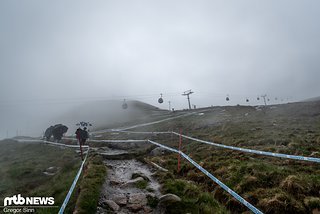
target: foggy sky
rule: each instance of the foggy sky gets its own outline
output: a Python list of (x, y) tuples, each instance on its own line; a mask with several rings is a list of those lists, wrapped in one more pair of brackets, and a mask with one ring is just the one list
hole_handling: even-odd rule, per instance
[[(195, 92), (191, 97), (192, 103), (198, 106), (226, 105), (225, 96), (230, 95), (231, 100), (229, 104), (246, 104), (245, 99), (249, 97), (251, 104), (259, 104), (255, 97), (266, 93), (274, 102), (274, 97), (288, 98), (292, 101), (318, 96), (320, 91), (320, 59), (320, 2), (316, 0), (312, 1), (285, 0), (281, 1), (270, 0), (266, 1), (243, 0), (217, 1), (192, 1), (180, 0), (170, 1), (130, 0), (104, 1), (26, 1), (0, 1), (0, 115), (2, 123), (0, 132), (1, 136), (9, 126), (13, 129), (23, 120), (23, 127), (32, 126), (32, 120), (67, 108), (85, 101), (104, 99), (137, 99), (164, 108), (168, 108), (168, 100), (176, 108), (187, 108), (186, 98), (181, 96), (182, 92), (191, 89)], [(165, 103), (161, 105), (156, 102), (160, 94), (164, 93)]]

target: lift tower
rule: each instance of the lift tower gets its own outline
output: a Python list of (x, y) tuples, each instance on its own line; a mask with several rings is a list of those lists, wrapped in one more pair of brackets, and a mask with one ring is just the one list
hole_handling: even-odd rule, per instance
[(265, 108), (267, 104), (266, 102), (266, 99), (267, 95), (266, 94), (261, 96), (264, 100)]
[(190, 90), (187, 91), (186, 91), (181, 95), (186, 96), (187, 96), (189, 107), (190, 111), (191, 109), (190, 99), (189, 95), (193, 93), (195, 93)]

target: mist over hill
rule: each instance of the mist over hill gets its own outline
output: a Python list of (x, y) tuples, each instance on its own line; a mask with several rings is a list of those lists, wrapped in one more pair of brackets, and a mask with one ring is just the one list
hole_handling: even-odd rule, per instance
[(38, 137), (43, 135), (43, 133), (49, 126), (61, 123), (67, 125), (69, 128), (67, 134), (73, 134), (76, 128), (76, 124), (82, 121), (93, 123), (91, 130), (102, 128), (113, 128), (121, 124), (132, 122), (138, 120), (142, 121), (151, 115), (155, 116), (164, 114), (169, 111), (159, 109), (151, 105), (138, 101), (127, 101), (128, 106), (127, 110), (122, 108), (123, 101), (117, 100), (105, 100), (103, 101), (92, 101), (84, 103), (71, 103), (55, 104), (57, 103), (47, 104), (27, 103), (23, 105), (15, 106), (4, 106), (4, 110), (6, 114), (2, 113), (0, 118), (4, 121), (0, 125), (0, 138), (13, 137), (18, 135)]
[(316, 97), (315, 97), (304, 100), (305, 102), (309, 102), (320, 101), (320, 96)]
[[(69, 135), (74, 133), (76, 129), (76, 124), (82, 121), (89, 122), (94, 125), (90, 128), (91, 131), (109, 128), (116, 128), (125, 125), (131, 125), (148, 121), (167, 116), (173, 112), (171, 112), (140, 101), (131, 100), (127, 101), (128, 106), (127, 110), (122, 108), (123, 100), (102, 100), (98, 101), (90, 101), (85, 103), (57, 104), (27, 104), (23, 105), (23, 110), (17, 111), (15, 110), (14, 106), (5, 106), (5, 110), (9, 114), (4, 114), (0, 117), (7, 122), (0, 124), (0, 138), (11, 137), (19, 135), (32, 136), (36, 137), (41, 136), (47, 127), (60, 123), (66, 124), (69, 128), (67, 134)], [(275, 105), (281, 107), (278, 110), (282, 109), (282, 113), (289, 114), (293, 111), (297, 113), (308, 107), (307, 102), (319, 101), (320, 97), (315, 97), (301, 102), (282, 105)], [(294, 105), (295, 109), (291, 109)]]
[(136, 121), (142, 121), (147, 120), (150, 116), (155, 117), (163, 115), (169, 112), (166, 110), (162, 110), (154, 106), (138, 101), (127, 101), (128, 109), (123, 109), (122, 107), (123, 101), (113, 100), (106, 101), (98, 101), (90, 102), (76, 107), (60, 115), (51, 121), (54, 123), (63, 123), (69, 127), (68, 134), (73, 134), (76, 128), (76, 124), (82, 121), (92, 123), (93, 125), (89, 130), (95, 130), (105, 128), (114, 128), (122, 125), (128, 123), (133, 123)]

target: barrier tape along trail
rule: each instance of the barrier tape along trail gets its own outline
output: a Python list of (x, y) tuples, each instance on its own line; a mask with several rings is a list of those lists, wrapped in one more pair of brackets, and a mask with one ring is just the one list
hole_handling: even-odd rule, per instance
[(175, 149), (169, 147), (150, 140), (147, 141), (150, 142), (150, 143), (166, 149), (176, 153), (178, 153), (181, 155), (197, 168), (226, 191), (235, 198), (241, 203), (251, 210), (254, 213), (258, 214), (262, 214), (262, 212), (247, 201), (231, 189), (214, 176), (209, 172), (194, 161), (188, 156), (184, 153)]
[[(110, 143), (119, 143), (123, 142), (134, 143), (145, 142), (149, 141), (147, 139), (143, 140), (126, 139), (125, 140), (121, 139), (115, 140), (104, 139), (100, 140), (88, 139), (87, 142), (95, 142)], [(75, 138), (65, 138), (63, 139), (76, 140), (76, 138)], [(85, 147), (84, 145), (83, 147)]]
[(153, 132), (149, 132), (135, 131), (116, 131), (119, 132), (126, 133), (141, 134), (171, 134), (172, 132), (171, 131), (163, 132), (155, 132), (157, 131)]
[[(275, 157), (291, 159), (307, 161), (320, 163), (320, 158), (309, 157), (303, 156), (290, 155), (286, 154), (278, 153), (267, 152), (258, 150), (249, 149), (237, 147), (224, 145), (225, 144), (219, 144), (207, 141), (202, 140), (184, 135), (180, 135), (183, 137), (192, 140), (202, 143), (218, 147), (226, 148), (227, 149), (236, 150), (249, 153), (254, 153), (254, 154), (270, 156)], [(174, 134), (179, 136), (180, 134), (175, 132), (171, 132)]]
[(206, 110), (196, 111), (188, 113), (187, 113), (177, 116), (171, 117), (164, 119), (152, 122), (141, 124), (136, 125), (128, 127), (116, 129), (112, 129), (115, 131), (125, 131), (127, 130), (136, 128), (141, 127), (152, 125), (163, 122), (179, 118), (193, 115), (198, 114), (205, 112), (210, 111), (210, 109)]
[(152, 125), (163, 122), (175, 119), (182, 117), (188, 116), (198, 113), (196, 112), (190, 112), (192, 113), (188, 113), (181, 115), (173, 117), (171, 117), (164, 119), (160, 120), (147, 123), (135, 125), (128, 127), (118, 129), (119, 131), (123, 131), (136, 128), (141, 127)]
[[(231, 189), (219, 180), (184, 153), (175, 149), (155, 142), (150, 140), (91, 140), (89, 141), (96, 142), (148, 142), (173, 152), (178, 153), (181, 155), (202, 172), (235, 198), (241, 203), (250, 209), (253, 213), (263, 213)], [(299, 156), (277, 153), (268, 152), (257, 150), (243, 148), (230, 146), (225, 145), (190, 137), (186, 135), (181, 135), (183, 137), (187, 139), (214, 146), (223, 148), (261, 155), (276, 157), (307, 161), (320, 163), (320, 158), (307, 157), (303, 156)], [(182, 115), (148, 123), (140, 124), (124, 128), (98, 131), (91, 133), (102, 133), (107, 131), (122, 132), (126, 133), (147, 134), (174, 134), (179, 136), (180, 134), (175, 132), (143, 132), (127, 131), (127, 130), (140, 127), (151, 125), (163, 122), (181, 117), (195, 114), (200, 112), (193, 112), (186, 114)], [(86, 156), (82, 163), (80, 168), (66, 197), (60, 209), (59, 214), (64, 212), (64, 210), (71, 196), (77, 182), (83, 169), (84, 164), (87, 158), (89, 152), (88, 152), (87, 152)], [(15, 140), (21, 142), (42, 142), (53, 145), (58, 146), (62, 146), (76, 148), (79, 146), (77, 145), (69, 145), (57, 143), (50, 142), (42, 140)], [(89, 151), (90, 147), (85, 145), (84, 148), (88, 148)]]
[(79, 178), (83, 169), (85, 163), (88, 155), (89, 153), (90, 148), (88, 148), (87, 153), (84, 160), (82, 162), (80, 169), (79, 169), (77, 174), (72, 184), (64, 201), (60, 208), (59, 212), (57, 213), (62, 214), (63, 214), (66, 207), (74, 190), (74, 189)]
[[(251, 210), (254, 213), (258, 214), (262, 214), (262, 212), (255, 207), (227, 186), (209, 172), (194, 161), (188, 156), (184, 153), (175, 149), (161, 144), (150, 140), (136, 140), (136, 142), (148, 142), (152, 144), (163, 148), (170, 151), (177, 153), (181, 155), (197, 168), (226, 191), (235, 198), (241, 203)], [(108, 142), (113, 141), (115, 140), (96, 140), (96, 142)], [(119, 142), (130, 142), (133, 140), (116, 140)]]
[(123, 131), (136, 128), (152, 125), (159, 123), (160, 123), (175, 119), (182, 117), (190, 116), (196, 114), (205, 112), (210, 110), (203, 110), (199, 112), (193, 112), (187, 113), (180, 115), (171, 117), (160, 120), (155, 121), (141, 124), (134, 125), (132, 126), (119, 128), (113, 129), (109, 129), (94, 131), (90, 133), (97, 134), (108, 132), (115, 132)]
[(96, 142), (111, 143), (119, 143), (124, 142), (133, 143), (146, 142), (149, 140), (88, 140), (88, 142)]
[[(241, 203), (247, 207), (253, 212), (256, 213), (261, 214), (262, 212), (255, 207), (223, 183), (206, 170), (188, 156), (182, 152), (175, 149), (155, 142), (150, 140), (92, 140), (90, 141), (97, 142), (148, 142), (155, 145), (176, 153), (180, 154), (181, 155), (197, 168), (211, 179), (230, 194), (235, 198)], [(65, 199), (59, 210), (58, 214), (63, 214), (66, 207), (75, 188), (77, 182), (83, 170), (83, 168), (88, 156), (90, 148), (89, 146), (84, 146), (89, 149), (87, 153), (84, 160), (82, 161), (80, 169), (78, 171), (77, 175), (76, 175)], [(63, 144), (50, 142), (42, 140), (26, 140), (23, 142), (44, 142), (47, 144), (51, 144), (57, 146), (72, 146)], [(23, 140), (19, 141), (22, 142)]]
[[(269, 156), (281, 158), (291, 159), (298, 160), (313, 162), (320, 163), (320, 158), (309, 157), (305, 156), (300, 156), (285, 154), (279, 153), (275, 153), (258, 150), (242, 148), (241, 147), (227, 146), (229, 145), (220, 144), (195, 138), (185, 135), (181, 135), (183, 138), (189, 139), (195, 141), (213, 146), (239, 151), (243, 152)], [(119, 131), (122, 132), (129, 133), (146, 134), (150, 134), (154, 133), (161, 134), (169, 134), (171, 133), (180, 136), (180, 135), (179, 133), (175, 132), (143, 132), (125, 131)]]
[[(87, 152), (85, 158), (82, 162), (77, 174), (74, 179), (72, 184), (64, 201), (60, 208), (59, 212), (57, 213), (62, 214), (63, 214), (66, 207), (69, 201), (73, 191), (80, 176), (89, 153), (90, 147), (86, 145), (81, 146), (84, 148), (87, 148)], [(51, 142), (43, 140), (40, 140), (18, 139), (17, 142), (32, 142), (43, 143), (56, 146), (61, 146), (73, 148), (77, 148), (80, 146), (78, 145), (68, 145), (59, 143)]]
[[(25, 139), (27, 140), (21, 139), (16, 140), (14, 141), (21, 142), (30, 142), (43, 143), (56, 146), (60, 146), (72, 148), (79, 148), (79, 145), (70, 145), (59, 143), (53, 142), (42, 140), (31, 140), (27, 139), (29, 140)], [(83, 145), (83, 148), (89, 148), (89, 146)]]

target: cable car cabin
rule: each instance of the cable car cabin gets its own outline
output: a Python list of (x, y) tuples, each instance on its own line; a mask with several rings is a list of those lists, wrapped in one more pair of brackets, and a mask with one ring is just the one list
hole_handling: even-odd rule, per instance
[(161, 92), (160, 97), (158, 100), (158, 103), (161, 103), (159, 104), (163, 103), (162, 93)]
[(258, 98), (257, 96), (257, 100), (260, 100), (259, 96)]
[(226, 101), (229, 101), (230, 100), (229, 97), (226, 97)]
[(247, 97), (246, 102), (249, 102), (249, 99)]

